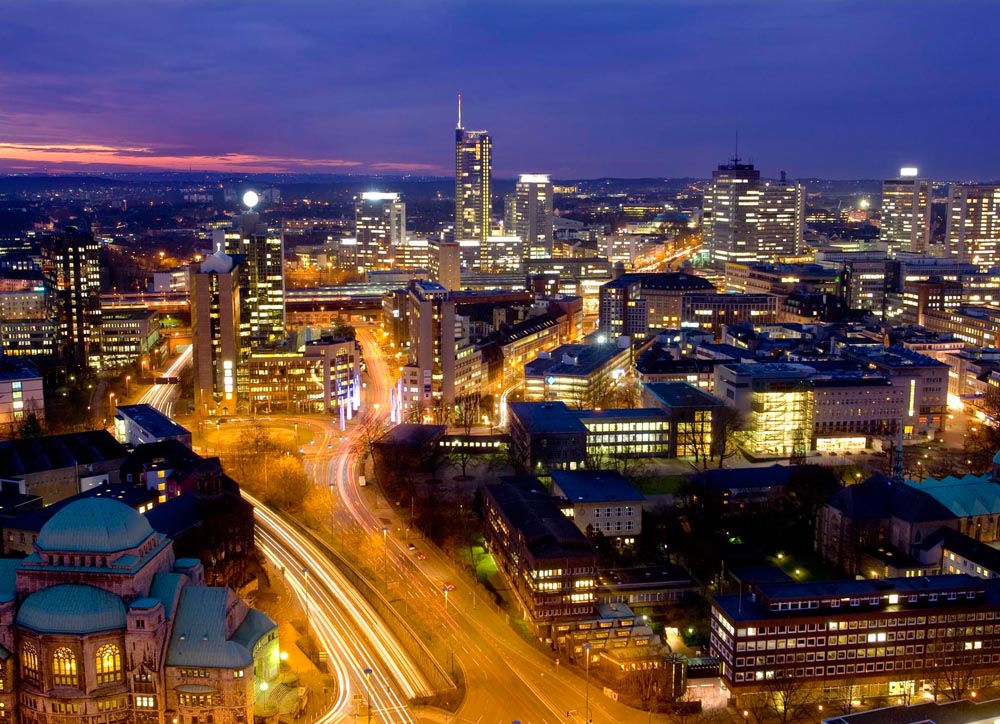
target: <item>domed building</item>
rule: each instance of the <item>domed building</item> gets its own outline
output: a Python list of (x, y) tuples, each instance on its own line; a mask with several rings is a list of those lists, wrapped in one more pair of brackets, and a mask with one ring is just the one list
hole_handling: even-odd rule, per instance
[(59, 511), (40, 530), (33, 554), (22, 560), (0, 559), (0, 720), (38, 724), (73, 720), (97, 723), (134, 722), (138, 724), (246, 724), (254, 719), (255, 691), (278, 675), (279, 655), (276, 623), (250, 607), (228, 588), (205, 586), (203, 565), (196, 559), (175, 559), (171, 543), (152, 529), (144, 516), (117, 500), (94, 497), (78, 500)]

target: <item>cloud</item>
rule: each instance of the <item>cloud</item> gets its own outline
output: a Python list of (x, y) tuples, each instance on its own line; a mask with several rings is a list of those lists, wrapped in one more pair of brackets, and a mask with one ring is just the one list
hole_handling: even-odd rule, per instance
[(429, 164), (384, 161), (368, 164), (357, 160), (274, 156), (237, 153), (205, 154), (199, 153), (185, 153), (174, 150), (166, 151), (140, 146), (115, 146), (88, 143), (80, 144), (0, 143), (0, 166), (13, 170), (32, 167), (75, 166), (96, 169), (141, 168), (145, 169), (235, 171), (254, 173), (273, 173), (305, 171), (365, 170), (408, 172), (427, 171), (440, 171), (439, 167)]

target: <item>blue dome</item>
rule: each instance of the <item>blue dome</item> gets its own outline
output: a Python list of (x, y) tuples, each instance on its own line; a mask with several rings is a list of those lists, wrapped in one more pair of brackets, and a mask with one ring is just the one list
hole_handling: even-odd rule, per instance
[(126, 608), (121, 599), (112, 593), (88, 585), (62, 584), (37, 591), (26, 598), (18, 611), (16, 619), (17, 625), (42, 633), (83, 635), (126, 628)]
[(71, 503), (54, 515), (41, 529), (35, 545), (41, 550), (92, 553), (115, 553), (136, 547), (154, 533), (145, 517), (130, 507), (116, 500), (99, 497), (89, 497)]

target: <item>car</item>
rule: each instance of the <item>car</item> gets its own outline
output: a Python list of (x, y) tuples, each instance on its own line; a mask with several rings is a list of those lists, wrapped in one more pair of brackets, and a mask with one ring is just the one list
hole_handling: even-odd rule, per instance
[(448, 591), (452, 591), (455, 590), (455, 585), (451, 583), (447, 582), (444, 585), (444, 589)]
[(418, 552), (416, 556), (419, 560), (426, 560), (426, 555), (422, 552)]
[(409, 551), (415, 551), (416, 549), (416, 545), (412, 543), (409, 543), (407, 547)]
[(332, 449), (333, 446), (332, 443), (329, 443), (327, 446), (328, 449)]

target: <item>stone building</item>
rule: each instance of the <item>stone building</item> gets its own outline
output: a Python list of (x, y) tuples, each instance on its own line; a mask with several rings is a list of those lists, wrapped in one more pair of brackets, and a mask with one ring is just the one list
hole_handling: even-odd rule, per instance
[(6, 720), (34, 724), (76, 721), (140, 724), (245, 724), (254, 720), (255, 695), (278, 676), (279, 655), (276, 623), (251, 607), (226, 588), (205, 586), (202, 565), (195, 559), (175, 559), (172, 543), (151, 528), (145, 517), (118, 501), (94, 496), (65, 506), (41, 530), (32, 555), (20, 560), (0, 560), (0, 707)]

